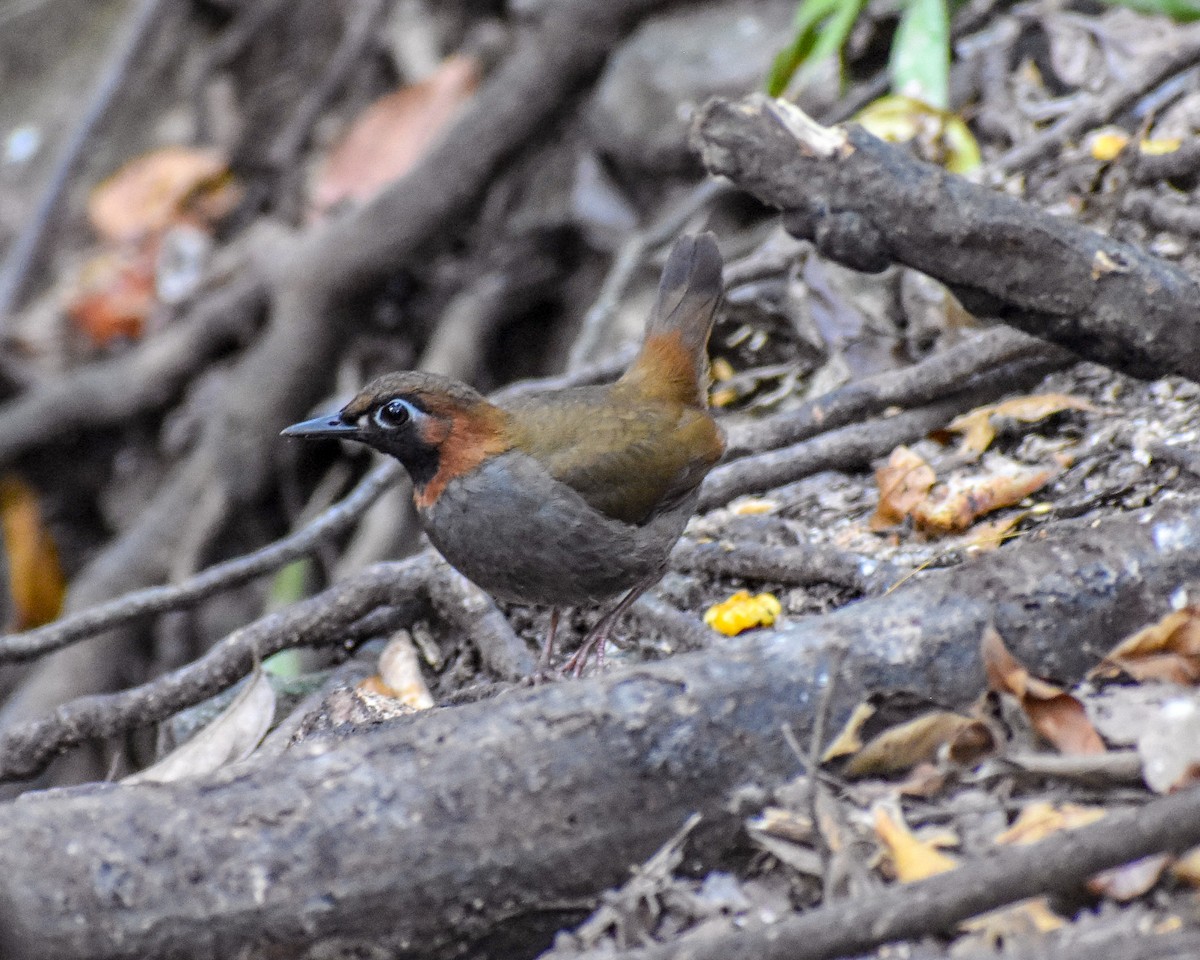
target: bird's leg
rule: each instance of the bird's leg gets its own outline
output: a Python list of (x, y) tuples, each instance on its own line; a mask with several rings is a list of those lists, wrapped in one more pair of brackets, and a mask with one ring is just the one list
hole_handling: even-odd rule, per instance
[(597, 668), (602, 670), (604, 663), (604, 652), (609, 634), (617, 621), (625, 612), (659, 577), (643, 581), (630, 589), (611, 611), (602, 616), (585, 637), (579, 648), (563, 667), (564, 674), (573, 672), (576, 677), (580, 677), (593, 648), (597, 648)]
[(551, 608), (548, 632), (544, 643), (538, 669), (538, 676), (543, 677), (549, 674), (554, 650), (555, 641), (560, 615), (560, 607)]

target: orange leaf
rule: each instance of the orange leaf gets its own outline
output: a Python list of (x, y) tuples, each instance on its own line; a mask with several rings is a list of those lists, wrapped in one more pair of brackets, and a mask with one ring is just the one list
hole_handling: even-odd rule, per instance
[(1091, 723), (1081, 702), (1055, 685), (1031, 675), (1006, 647), (999, 633), (992, 627), (987, 627), (981, 640), (981, 654), (990, 689), (1016, 698), (1036, 731), (1060, 751), (1069, 754), (1093, 754), (1106, 752), (1105, 744)]
[(0, 519), (8, 561), (10, 590), (14, 605), (15, 617), (14, 629), (23, 630), (47, 623), (58, 617), (65, 590), (65, 583), (54, 542), (43, 522), (35, 491), (15, 476), (7, 475), (0, 479)]
[(313, 205), (320, 214), (345, 201), (366, 202), (386, 186), (410, 171), (457, 115), (461, 107), (472, 95), (479, 81), (480, 69), (476, 59), (463, 55), (448, 57), (431, 76), (421, 82), (386, 95), (367, 108), (353, 123), (340, 142), (327, 156), (313, 188)]
[(1157, 622), (1139, 631), (1117, 644), (1092, 672), (1092, 676), (1110, 676), (1120, 670), (1139, 680), (1163, 680), (1192, 686), (1200, 680), (1200, 607), (1190, 606), (1169, 613)]
[(874, 825), (876, 834), (885, 847), (890, 857), (897, 880), (902, 883), (912, 882), (956, 869), (959, 864), (957, 860), (941, 852), (933, 843), (921, 840), (912, 833), (899, 815), (893, 816), (882, 804), (874, 810)]
[(935, 489), (928, 499), (914, 508), (913, 515), (918, 527), (933, 533), (957, 532), (967, 529), (977, 518), (995, 510), (1015, 504), (1042, 487), (1054, 477), (1054, 471), (1046, 468), (1030, 468), (1006, 462), (1003, 467), (985, 475), (953, 479)]
[(955, 418), (946, 429), (963, 434), (960, 451), (977, 457), (989, 447), (996, 433), (993, 418), (1031, 423), (1040, 421), (1060, 412), (1068, 410), (1095, 411), (1095, 407), (1085, 400), (1067, 395), (1054, 393), (1021, 397), (993, 405), (978, 408)]
[(879, 504), (870, 524), (872, 530), (879, 530), (900, 523), (912, 513), (915, 508), (925, 500), (936, 480), (935, 472), (924, 459), (906, 446), (898, 446), (892, 453), (886, 465), (876, 469), (876, 482), (880, 493)]
[(84, 265), (76, 282), (76, 290), (66, 307), (67, 314), (99, 347), (119, 338), (137, 338), (141, 336), (147, 319), (156, 302), (154, 253), (148, 248), (125, 247), (95, 256)]
[(115, 242), (130, 242), (161, 232), (178, 220), (193, 197), (207, 187), (228, 177), (228, 165), (220, 150), (170, 146), (137, 157), (93, 189), (88, 201), (88, 216), (96, 231), (107, 240)]

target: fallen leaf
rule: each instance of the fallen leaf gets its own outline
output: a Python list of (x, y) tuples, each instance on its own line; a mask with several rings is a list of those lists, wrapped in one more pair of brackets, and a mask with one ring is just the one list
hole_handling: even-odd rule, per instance
[[(87, 207), (89, 220), (100, 236), (114, 243), (134, 242), (161, 232), (181, 219), (196, 196), (205, 192), (207, 187), (230, 183), (228, 165), (222, 153), (216, 149), (168, 146), (143, 155), (130, 161), (92, 190)], [(227, 197), (209, 211), (208, 216), (218, 215), (233, 202)]]
[(1107, 127), (1092, 133), (1085, 137), (1084, 142), (1092, 158), (1101, 162), (1110, 162), (1116, 158), (1129, 143), (1130, 137), (1125, 131), (1119, 128)]
[(764, 498), (750, 497), (744, 497), (736, 501), (730, 508), (730, 512), (736, 516), (747, 516), (762, 515), (774, 513), (779, 509), (778, 501)]
[(50, 622), (59, 615), (66, 587), (54, 541), (44, 522), (36, 493), (29, 485), (10, 473), (0, 478), (0, 519), (7, 559), (9, 586), (14, 612), (11, 630), (25, 630)]
[(1112, 900), (1123, 903), (1140, 897), (1154, 887), (1171, 860), (1168, 854), (1159, 854), (1146, 857), (1102, 872), (1092, 877), (1087, 884), (1088, 889), (1095, 894), (1107, 897)]
[(277, 698), (265, 671), (257, 668), (244, 687), (217, 718), (189, 740), (155, 764), (124, 779), (123, 783), (170, 782), (209, 773), (223, 766), (243, 759), (250, 755), (262, 740), (274, 719)]
[(87, 261), (75, 281), (75, 289), (66, 306), (67, 315), (101, 348), (118, 338), (138, 339), (142, 334), (148, 318), (156, 302), (155, 252), (150, 244), (138, 247), (127, 246), (100, 253)]
[(972, 535), (966, 546), (966, 550), (980, 553), (994, 550), (1007, 540), (1018, 535), (1013, 532), (1015, 527), (1029, 515), (1029, 511), (1023, 511), (992, 522), (978, 524), (973, 528)]
[(1035, 423), (1061, 412), (1070, 410), (1094, 412), (1096, 408), (1084, 399), (1058, 393), (1051, 393), (1021, 397), (995, 404), (977, 408), (955, 418), (945, 429), (963, 435), (959, 450), (965, 455), (978, 457), (988, 448), (994, 439), (996, 431), (995, 421), (1011, 420), (1027, 423)]
[(914, 507), (912, 514), (917, 526), (927, 533), (936, 534), (958, 532), (968, 529), (977, 518), (996, 510), (1019, 503), (1026, 497), (1040, 489), (1054, 477), (1056, 471), (1048, 468), (1028, 467), (1005, 458), (995, 457), (988, 472), (981, 475), (955, 477), (933, 489), (928, 498)]
[(1046, 934), (1062, 928), (1066, 922), (1051, 910), (1044, 898), (1039, 897), (1019, 902), (1009, 906), (977, 916), (960, 924), (960, 929), (981, 937), (991, 944), (1001, 941), (1028, 937), (1034, 934)]
[(969, 741), (979, 745), (979, 755), (995, 746), (989, 728), (977, 719), (947, 711), (934, 711), (883, 732), (861, 749), (847, 764), (844, 773), (851, 778), (890, 776), (911, 769), (921, 762), (936, 760), (943, 749), (950, 750), (953, 744), (959, 744), (960, 755), (970, 755)]
[(1001, 845), (1026, 845), (1038, 842), (1060, 831), (1079, 828), (1096, 822), (1106, 815), (1104, 808), (1070, 803), (1054, 804), (1043, 801), (1035, 801), (1023, 808), (1011, 826), (993, 839), (995, 843)]
[(1031, 675), (1007, 649), (998, 632), (990, 625), (984, 632), (981, 642), (981, 653), (990, 689), (1015, 697), (1035, 730), (1061, 752), (1067, 754), (1090, 754), (1106, 752), (1105, 744), (1090, 721), (1082, 702), (1059, 687)]
[(855, 707), (839, 733), (823, 754), (820, 762), (827, 763), (834, 759), (856, 753), (863, 745), (861, 734), (863, 727), (876, 712), (876, 707), (868, 702), (860, 702)]
[(480, 66), (473, 57), (455, 55), (448, 58), (425, 80), (383, 96), (359, 115), (325, 159), (312, 190), (313, 205), (318, 213), (325, 213), (338, 204), (348, 201), (362, 203), (372, 198), (383, 188), (411, 170), (456, 116), (463, 105), (474, 93), (480, 78)]
[(776, 807), (770, 807), (763, 810), (761, 814), (747, 821), (747, 832), (757, 844), (777, 859), (803, 874), (819, 877), (824, 875), (826, 867), (824, 858), (811, 846), (814, 836), (814, 828), (810, 819), (792, 811)]
[(959, 865), (958, 860), (941, 852), (933, 842), (918, 839), (910, 830), (898, 813), (893, 816), (884, 804), (877, 804), (874, 810), (874, 827), (877, 836), (884, 846), (889, 857), (895, 877), (901, 883), (913, 882), (956, 869)]
[(906, 446), (899, 446), (893, 450), (887, 463), (876, 470), (875, 479), (880, 494), (878, 506), (870, 524), (872, 530), (880, 530), (903, 522), (927, 497), (936, 480), (936, 475), (932, 467), (919, 455)]
[(1091, 673), (1092, 677), (1112, 677), (1121, 671), (1140, 681), (1151, 680), (1167, 681), (1186, 685), (1196, 685), (1200, 680), (1200, 607), (1189, 606), (1171, 612), (1155, 623), (1137, 632), (1118, 643)]
[(1171, 866), (1171, 872), (1174, 877), (1192, 887), (1200, 887), (1200, 847), (1193, 847), (1177, 858)]
[(772, 626), (782, 610), (781, 604), (775, 596), (769, 593), (762, 593), (752, 597), (747, 591), (739, 591), (723, 602), (711, 606), (704, 614), (704, 623), (726, 636), (733, 636), (751, 628)]
[(388, 643), (379, 656), (379, 675), (368, 678), (359, 685), (368, 692), (390, 697), (415, 710), (429, 709), (434, 706), (434, 701), (421, 672), (418, 654), (411, 637), (406, 630), (400, 630)]

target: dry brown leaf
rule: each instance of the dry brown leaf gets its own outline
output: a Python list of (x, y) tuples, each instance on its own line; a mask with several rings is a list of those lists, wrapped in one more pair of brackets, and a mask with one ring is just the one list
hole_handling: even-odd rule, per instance
[(980, 456), (992, 443), (996, 430), (993, 420), (1014, 420), (1026, 423), (1034, 423), (1066, 410), (1076, 410), (1094, 412), (1096, 408), (1086, 400), (1064, 394), (1053, 393), (1022, 397), (975, 409), (954, 419), (945, 429), (963, 434), (959, 452), (975, 457)]
[(871, 529), (880, 530), (898, 524), (908, 517), (919, 504), (925, 501), (936, 480), (936, 473), (923, 458), (906, 446), (898, 446), (892, 453), (887, 463), (876, 470), (876, 481), (880, 494), (878, 507), (870, 523)]
[(1177, 879), (1193, 887), (1200, 887), (1200, 847), (1193, 847), (1175, 860), (1171, 867), (1171, 873)]
[(1028, 511), (1023, 511), (1002, 519), (986, 523), (977, 524), (972, 531), (972, 536), (966, 545), (966, 550), (977, 553), (989, 552), (999, 547), (1002, 543), (1016, 535), (1013, 531), (1016, 526), (1029, 515)]
[(1184, 685), (1194, 685), (1200, 682), (1200, 607), (1190, 606), (1169, 613), (1156, 623), (1139, 631), (1117, 644), (1092, 672), (1093, 676), (1111, 676), (1121, 671), (1139, 680), (1163, 680)]
[(855, 707), (841, 730), (822, 756), (821, 762), (826, 763), (834, 759), (856, 753), (863, 745), (861, 734), (863, 727), (876, 712), (876, 707), (869, 702), (860, 702)]
[(154, 248), (149, 244), (138, 247), (127, 246), (101, 253), (88, 260), (76, 280), (74, 292), (66, 307), (67, 315), (101, 348), (117, 338), (136, 339), (142, 335), (147, 320), (156, 302)]
[(390, 697), (415, 710), (423, 710), (433, 707), (434, 701), (422, 674), (418, 654), (408, 631), (400, 630), (389, 642), (380, 655), (378, 675), (367, 678), (359, 684), (360, 689), (377, 695)]
[[(221, 152), (214, 149), (168, 146), (133, 159), (93, 189), (88, 201), (88, 218), (101, 237), (115, 243), (132, 242), (161, 232), (183, 217), (190, 202), (210, 185), (228, 183), (228, 164)], [(218, 205), (217, 210), (226, 208), (227, 201)]]
[(1054, 685), (1032, 676), (1008, 650), (998, 632), (992, 627), (987, 627), (981, 641), (981, 653), (990, 689), (1016, 698), (1036, 731), (1061, 752), (1067, 754), (1093, 754), (1106, 752), (1106, 746), (1092, 724), (1081, 701)]
[(424, 81), (387, 94), (368, 107), (353, 123), (342, 139), (327, 156), (313, 188), (313, 205), (319, 214), (345, 201), (366, 202), (386, 186), (411, 170), (456, 116), (463, 105), (472, 95), (480, 80), (480, 67), (474, 57), (455, 55), (448, 58)]
[(874, 810), (874, 826), (876, 834), (888, 853), (895, 877), (901, 883), (913, 882), (955, 869), (959, 864), (956, 859), (941, 852), (935, 842), (920, 839), (909, 830), (898, 811), (893, 815), (884, 804), (877, 804)]
[(935, 760), (941, 750), (957, 742), (965, 749), (968, 741), (984, 737), (991, 743), (991, 733), (982, 722), (970, 717), (947, 711), (934, 711), (882, 732), (858, 752), (848, 763), (844, 772), (851, 778), (888, 776), (911, 769), (919, 763)]
[(1060, 831), (1079, 828), (1096, 822), (1106, 815), (1104, 808), (1070, 803), (1054, 804), (1043, 801), (1036, 801), (1023, 808), (1015, 821), (1007, 830), (995, 837), (995, 843), (1002, 845), (1026, 845), (1038, 842)]
[(1065, 921), (1051, 910), (1045, 899), (1039, 897), (983, 914), (964, 922), (960, 926), (963, 930), (981, 937), (990, 943), (1052, 932), (1065, 926)]
[(1005, 460), (987, 474), (954, 478), (932, 490), (928, 498), (913, 508), (912, 515), (918, 527), (928, 533), (937, 534), (963, 531), (970, 527), (976, 519), (992, 511), (1016, 504), (1048, 483), (1055, 475), (1055, 471), (1049, 468), (1024, 466)]
[(60, 611), (65, 591), (65, 582), (54, 541), (43, 520), (36, 493), (31, 487), (13, 474), (0, 478), (0, 518), (8, 564), (9, 585), (14, 611), (12, 629), (23, 630), (42, 625), (55, 619)]

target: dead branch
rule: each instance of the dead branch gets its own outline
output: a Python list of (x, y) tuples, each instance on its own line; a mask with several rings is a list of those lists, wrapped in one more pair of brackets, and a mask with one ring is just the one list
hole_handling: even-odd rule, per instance
[[(749, 783), (770, 787), (794, 775), (796, 760), (779, 731), (787, 723), (804, 743), (829, 670), (842, 660), (830, 718), (839, 723), (867, 689), (901, 687), (946, 704), (967, 701), (985, 685), (977, 640), (993, 622), (1015, 654), (1040, 675), (1075, 678), (1093, 665), (1111, 640), (1162, 615), (1177, 584), (1200, 575), (1200, 506), (1182, 501), (1095, 524), (1078, 524), (906, 585), (888, 595), (710, 650), (579, 682), (554, 684), (456, 708), (430, 711), (364, 736), (308, 743), (252, 771), (231, 771), (191, 783), (90, 788), (31, 797), (9, 806), (0, 822), (0, 897), (34, 955), (50, 958), (261, 956), (268, 949), (303, 957), (327, 947), (399, 951), (413, 957), (446, 955), (500, 930), (531, 932), (546, 912), (624, 880), (629, 864), (643, 861), (697, 811), (710, 823), (726, 818), (730, 792)], [(1177, 833), (1150, 835), (1144, 810), (1126, 833), (1102, 824), (1106, 865), (1138, 855), (1119, 845), (1136, 836), (1151, 850), (1199, 841), (1200, 814), (1184, 810), (1191, 794), (1165, 800)]]
[[(1200, 328), (1195, 307), (1200, 300), (1200, 285), (1174, 265), (1008, 196), (976, 185), (911, 157), (903, 148), (885, 144), (858, 127), (824, 128), (789, 104), (756, 95), (735, 103), (714, 99), (699, 113), (692, 134), (710, 172), (727, 176), (761, 200), (785, 211), (785, 226), (795, 235), (814, 240), (821, 252), (854, 268), (876, 270), (894, 262), (906, 264), (947, 284), (970, 311), (998, 319), (1136, 377), (1159, 377), (1171, 371), (1200, 380)], [(1200, 45), (1191, 46), (1191, 56), (1200, 58)]]
[[(156, 723), (231, 686), (269, 656), (282, 650), (306, 646), (344, 644), (360, 638), (355, 622), (384, 608), (392, 622), (403, 616), (405, 604), (410, 606), (425, 584), (434, 558), (427, 553), (407, 561), (379, 564), (307, 600), (234, 631), (197, 660), (141, 686), (115, 693), (87, 695), (60, 706), (54, 713), (26, 723), (15, 725), (0, 733), (0, 780), (32, 776), (44, 768), (56, 755), (71, 746)], [(369, 630), (374, 634), (385, 625), (377, 616), (370, 619)]]
[(345, 498), (323, 512), (308, 526), (255, 552), (211, 567), (181, 583), (143, 589), (55, 621), (41, 628), (0, 637), (0, 660), (18, 661), (32, 659), (85, 638), (145, 616), (193, 606), (214, 595), (255, 579), (313, 552), (322, 544), (348, 530), (380, 495), (395, 483), (400, 473), (398, 464), (387, 462), (377, 467)]
[[(699, 510), (708, 510), (725, 505), (736, 497), (777, 487), (826, 469), (845, 470), (859, 469), (884, 456), (898, 445), (913, 442), (945, 424), (956, 415), (982, 402), (985, 395), (979, 391), (900, 413), (893, 417), (844, 427), (792, 445), (750, 456), (719, 466), (711, 472), (702, 484)], [(996, 383), (993, 396), (1011, 388), (1011, 380), (1002, 385)]]
[(865, 590), (871, 576), (867, 569), (876, 563), (832, 547), (810, 544), (788, 547), (772, 547), (749, 541), (699, 543), (684, 539), (671, 554), (671, 566), (676, 569), (792, 584), (832, 583), (860, 592)]
[(827, 431), (874, 416), (893, 406), (908, 408), (929, 404), (974, 385), (977, 378), (990, 378), (998, 368), (1013, 364), (1033, 364), (1037, 376), (1070, 363), (1071, 355), (1037, 339), (1004, 327), (997, 327), (906, 367), (866, 377), (825, 394), (797, 407), (727, 430), (727, 457), (734, 458), (799, 442)]
[(1192, 789), (1107, 815), (1101, 823), (1060, 832), (1036, 844), (1009, 847), (981, 860), (924, 881), (895, 886), (868, 897), (843, 900), (769, 926), (758, 926), (751, 931), (698, 932), (670, 944), (618, 954), (621, 960), (827, 960), (871, 949), (885, 943), (934, 935), (952, 930), (956, 924), (975, 915), (1037, 895), (1076, 892), (1093, 874), (1160, 852), (1182, 852), (1200, 841), (1200, 789)]

